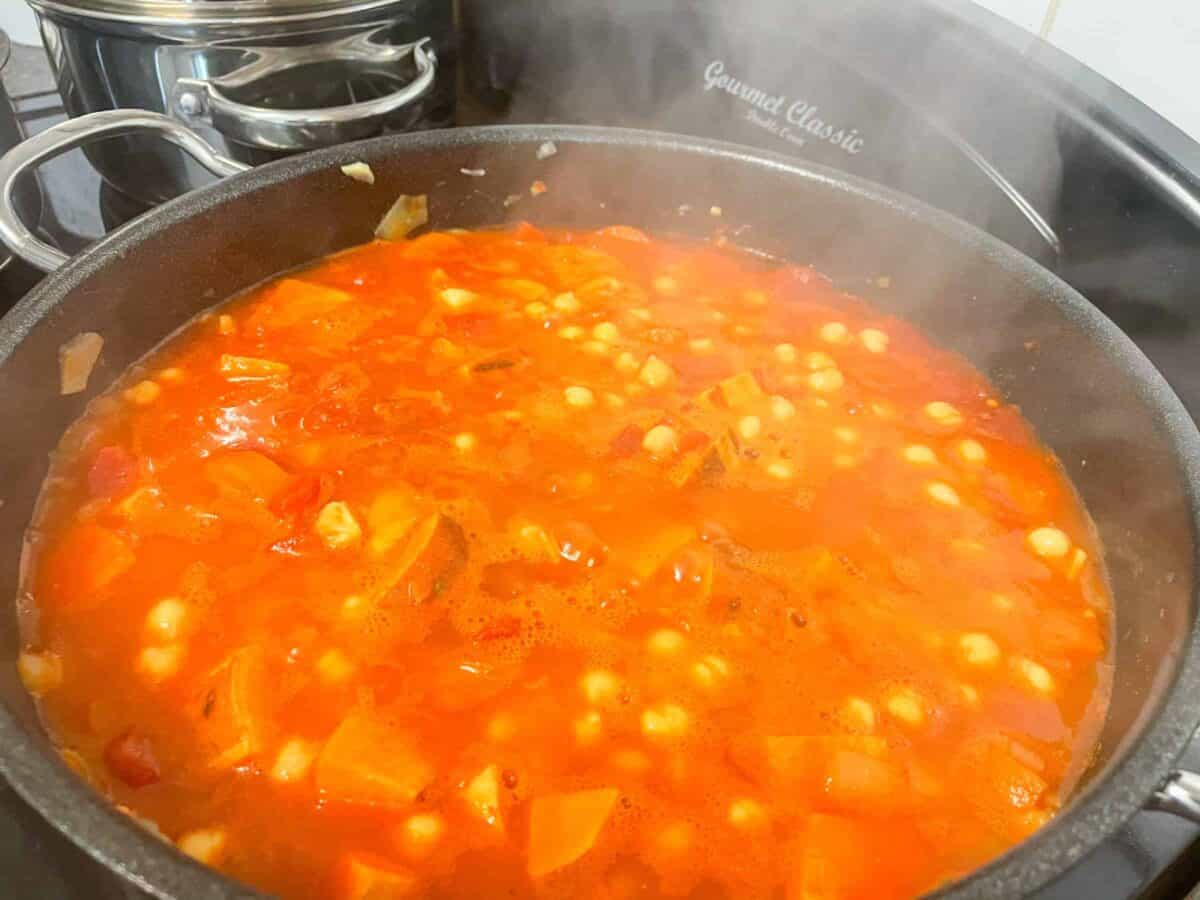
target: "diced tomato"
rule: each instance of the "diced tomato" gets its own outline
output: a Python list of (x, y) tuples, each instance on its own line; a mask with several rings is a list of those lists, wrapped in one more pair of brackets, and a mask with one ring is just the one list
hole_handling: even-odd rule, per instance
[(318, 379), (317, 388), (320, 392), (331, 394), (341, 400), (347, 400), (355, 398), (370, 386), (370, 378), (359, 364), (351, 361), (333, 366)]
[(847, 757), (841, 784), (850, 790), (861, 789), (863, 780), (858, 769), (852, 769), (852, 764), (866, 758), (879, 759), (886, 753), (887, 745), (883, 738), (872, 736), (842, 735), (816, 736), (770, 736), (734, 741), (731, 747), (731, 758), (735, 765), (749, 777), (778, 793), (798, 802), (809, 800), (825, 788), (833, 759), (840, 753), (852, 753), (854, 757)]
[(658, 527), (648, 532), (639, 534), (634, 558), (631, 562), (634, 572), (641, 578), (648, 578), (664, 566), (689, 544), (696, 540), (698, 534), (695, 528), (684, 524), (672, 524), (664, 527)]
[(561, 559), (587, 569), (592, 569), (604, 562), (608, 555), (608, 548), (598, 534), (588, 525), (579, 521), (568, 521), (558, 528), (559, 554)]
[(132, 487), (136, 473), (136, 459), (120, 446), (113, 445), (100, 448), (88, 472), (87, 480), (89, 492), (93, 497), (104, 498), (116, 497), (124, 493)]
[(953, 766), (953, 773), (958, 779), (970, 778), (973, 790), (965, 795), (967, 803), (981, 820), (999, 833), (1018, 838), (1024, 835), (1017, 825), (1013, 812), (1031, 810), (1037, 806), (1049, 786), (1039, 775), (1013, 758), (1004, 742), (986, 739), (977, 741), (962, 750)]
[(644, 435), (643, 429), (635, 425), (628, 425), (617, 434), (610, 444), (610, 448), (614, 456), (621, 457), (632, 456), (640, 449)]
[(827, 765), (824, 786), (826, 795), (831, 803), (847, 812), (877, 814), (891, 812), (906, 804), (907, 783), (903, 772), (890, 760), (851, 750), (838, 750), (832, 754)]
[(301, 517), (311, 514), (321, 507), (331, 496), (332, 486), (325, 476), (308, 473), (304, 473), (294, 477), (288, 486), (275, 495), (270, 504), (271, 511), (283, 517)]
[(88, 523), (75, 526), (63, 537), (54, 551), (49, 569), (58, 598), (73, 605), (91, 605), (100, 599), (99, 592), (134, 565), (136, 558), (132, 548), (112, 530)]
[(494, 314), (480, 312), (471, 312), (444, 316), (442, 320), (448, 333), (456, 335), (461, 339), (474, 340), (484, 340), (494, 332), (498, 324)]
[(858, 897), (866, 898), (862, 891), (871, 881), (871, 868), (863, 861), (868, 855), (867, 836), (862, 826), (853, 819), (837, 816), (814, 814), (809, 817), (800, 845), (800, 852), (793, 856), (793, 875), (788, 884), (786, 900), (847, 900)]
[(514, 637), (520, 634), (522, 623), (520, 619), (514, 616), (501, 616), (490, 622), (478, 631), (474, 636), (475, 642), (485, 642)]
[(141, 788), (158, 782), (161, 777), (160, 769), (150, 739), (138, 734), (131, 728), (109, 742), (103, 753), (105, 764), (114, 776), (130, 787)]
[(671, 363), (683, 385), (708, 385), (732, 374), (732, 367), (729, 360), (717, 355), (700, 356), (681, 353), (673, 354)]
[(295, 278), (284, 278), (276, 282), (269, 294), (247, 320), (247, 327), (251, 330), (289, 328), (321, 317), (337, 307), (353, 300), (353, 296), (345, 291)]
[(241, 450), (227, 452), (214, 457), (205, 464), (205, 476), (221, 490), (231, 494), (257, 500), (270, 500), (290, 485), (291, 477), (288, 472), (272, 460), (257, 451)]
[(336, 887), (334, 893), (335, 900), (400, 900), (414, 895), (419, 887), (419, 878), (411, 871), (372, 854), (358, 852), (349, 854), (339, 864)]

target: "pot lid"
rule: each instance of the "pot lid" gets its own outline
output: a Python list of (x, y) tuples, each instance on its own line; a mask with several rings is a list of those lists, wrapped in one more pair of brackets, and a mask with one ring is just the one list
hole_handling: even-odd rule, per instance
[(40, 12), (56, 13), (69, 16), (135, 23), (227, 24), (231, 22), (269, 21), (288, 18), (305, 19), (382, 9), (395, 5), (401, 0), (29, 0), (31, 6)]

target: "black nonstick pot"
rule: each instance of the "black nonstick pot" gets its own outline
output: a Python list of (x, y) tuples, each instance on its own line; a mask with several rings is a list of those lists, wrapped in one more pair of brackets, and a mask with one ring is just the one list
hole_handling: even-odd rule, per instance
[[(1200, 721), (1200, 651), (1197, 644), (1197, 535), (1200, 530), (1200, 434), (1167, 384), (1129, 339), (1073, 290), (1017, 252), (955, 219), (868, 183), (772, 155), (690, 138), (612, 129), (542, 126), (469, 129), (380, 138), (271, 163), (163, 205), (60, 267), (0, 322), (0, 598), (15, 595), (24, 532), (53, 448), (65, 427), (122, 371), (200, 310), (282, 270), (371, 238), (374, 226), (399, 193), (428, 194), (433, 227), (480, 227), (516, 220), (578, 228), (623, 222), (652, 231), (708, 237), (718, 228), (742, 246), (816, 266), (845, 287), (910, 320), (973, 361), (1023, 410), (1072, 477), (1099, 530), (1115, 597), (1113, 696), (1096, 759), (1064, 812), (1030, 840), (935, 896), (947, 898), (1012, 898), (1040, 888), (1081, 859), (1141, 808), (1153, 806), (1196, 817), (1200, 810), (1200, 779), (1175, 771), (1175, 762)], [(159, 898), (197, 899), (258, 896), (183, 857), (116, 811), (59, 762), (16, 675), (17, 631), (14, 604), (0, 604), (0, 772), (27, 801), (93, 857)], [(83, 330), (104, 335), (104, 352), (85, 394), (59, 397), (58, 347)], [(61, 134), (0, 163), (0, 187), (10, 183), (16, 163), (50, 153)], [(354, 160), (369, 162), (377, 178), (374, 187), (346, 178), (338, 166)], [(21, 244), (21, 228), (0, 215), (0, 236)], [(557, 153), (539, 161), (539, 147), (553, 141)], [(528, 188), (537, 178), (549, 189), (535, 198)]]

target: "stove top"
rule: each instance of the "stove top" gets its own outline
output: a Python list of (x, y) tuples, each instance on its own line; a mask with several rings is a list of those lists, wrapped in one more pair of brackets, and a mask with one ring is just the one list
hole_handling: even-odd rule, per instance
[[(1200, 415), (1200, 152), (1200, 146), (1098, 76), (982, 10), (967, 12), (951, 0), (927, 0), (897, 14), (892, 3), (861, 0), (850, 13), (831, 13), (821, 3), (767, 4), (770, 16), (755, 16), (749, 6), (717, 14), (685, 0), (610, 0), (600, 9), (586, 0), (461, 1), (463, 74), (457, 112), (458, 124), (552, 121), (651, 127), (738, 141), (840, 168), (904, 190), (972, 221), (1042, 262), (1082, 292), (1130, 335), (1166, 376), (1194, 415)], [(1099, 850), (1038, 895), (1038, 900), (1200, 899), (1200, 828), (1165, 813), (1142, 812)], [(0, 893), (13, 900), (125, 900), (140, 896), (55, 833), (0, 782)], [(102, 233), (145, 211), (103, 183), (78, 150), (42, 167), (42, 235), (68, 252), (77, 252)], [(48, 85), (13, 97), (23, 129), (29, 135), (65, 117), (58, 96)], [(38, 277), (21, 267), (0, 279), (0, 312), (12, 305)], [(1200, 740), (1194, 741), (1181, 763), (1200, 772)]]

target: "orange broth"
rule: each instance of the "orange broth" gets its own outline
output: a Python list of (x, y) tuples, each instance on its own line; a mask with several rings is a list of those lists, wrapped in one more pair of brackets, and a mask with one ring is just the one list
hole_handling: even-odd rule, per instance
[(1091, 527), (1068, 481), (1022, 417), (970, 364), (812, 272), (717, 246), (652, 239), (631, 228), (555, 233), (524, 226), (500, 232), (442, 233), (357, 247), (259, 287), (189, 324), (92, 404), (61, 441), (33, 528), (23, 598), (22, 674), (67, 762), (117, 804), (193, 857), (283, 898), (671, 897), (842, 900), (912, 896), (969, 871), (1020, 841), (1053, 816), (1087, 761), (1104, 708), (1111, 607)]

